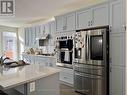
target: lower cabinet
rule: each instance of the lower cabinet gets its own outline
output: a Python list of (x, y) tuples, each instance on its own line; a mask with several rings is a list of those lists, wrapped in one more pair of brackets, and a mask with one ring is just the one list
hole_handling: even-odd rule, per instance
[(59, 77), (60, 81), (64, 82), (70, 85), (73, 85), (74, 83), (73, 69), (64, 68), (60, 67), (57, 68), (61, 70), (60, 75)]
[(125, 67), (113, 66), (111, 67), (110, 78), (110, 95), (125, 95)]
[(37, 64), (43, 65), (43, 66), (56, 67), (56, 59), (52, 57), (45, 57), (41, 56), (43, 57), (40, 56), (38, 57), (36, 57), (35, 62)]
[(41, 55), (43, 56), (39, 55), (35, 55), (25, 54), (23, 55), (22, 56), (23, 60), (28, 63), (31, 64), (39, 64), (44, 66), (55, 67), (56, 67), (56, 61), (55, 57), (47, 56), (45, 56)]
[(22, 59), (26, 62), (30, 64), (34, 64), (35, 62), (35, 57), (31, 55), (24, 54), (23, 56), (22, 54)]

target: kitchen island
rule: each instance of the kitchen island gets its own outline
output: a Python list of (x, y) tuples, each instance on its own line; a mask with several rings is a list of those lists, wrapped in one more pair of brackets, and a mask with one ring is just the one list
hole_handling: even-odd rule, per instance
[(30, 65), (24, 66), (13, 68), (0, 68), (0, 90), (2, 90), (8, 94), (9, 95), (59, 95), (59, 74), (60, 70), (55, 68), (47, 67), (41, 66), (43, 65), (36, 64), (32, 64)]

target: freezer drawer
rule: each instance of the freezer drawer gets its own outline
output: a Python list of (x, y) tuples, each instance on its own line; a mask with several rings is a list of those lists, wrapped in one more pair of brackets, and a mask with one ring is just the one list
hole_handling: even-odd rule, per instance
[(107, 93), (105, 89), (106, 89), (106, 82), (105, 78), (104, 78), (101, 76), (87, 74), (85, 73), (75, 72), (74, 77), (74, 85), (75, 91), (79, 92), (86, 95), (107, 95)]
[(75, 74), (74, 79), (74, 85), (75, 91), (76, 91), (80, 93), (88, 95), (92, 95), (92, 79), (90, 78), (83, 77), (77, 74)]

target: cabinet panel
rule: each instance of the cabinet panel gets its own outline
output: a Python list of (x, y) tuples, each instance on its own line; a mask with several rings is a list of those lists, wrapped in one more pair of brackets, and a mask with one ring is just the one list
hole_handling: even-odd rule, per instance
[(49, 23), (47, 23), (44, 25), (45, 33), (45, 34), (49, 34), (50, 32)]
[(66, 15), (59, 16), (55, 18), (56, 22), (56, 30), (57, 32), (68, 31), (75, 30), (75, 13), (70, 13), (68, 14), (64, 14)]
[(75, 17), (75, 13), (70, 13), (72, 14), (66, 15), (66, 26), (65, 27), (66, 31), (76, 30), (75, 29), (75, 25), (76, 21), (75, 23), (76, 18)]
[(120, 32), (124, 32), (125, 30), (124, 31), (125, 19), (125, 12), (124, 1), (123, 3), (124, 0), (123, 1), (119, 0), (117, 1), (113, 1), (115, 2), (110, 3), (110, 24), (112, 31), (113, 32), (117, 33)]
[(89, 27), (90, 26), (90, 22), (92, 19), (92, 10), (91, 9), (87, 9), (89, 10), (80, 11), (76, 13), (77, 19), (76, 28), (79, 29), (84, 29)]
[(125, 95), (125, 68), (123, 67), (112, 67), (112, 69), (110, 73), (110, 95)]
[(107, 4), (105, 5), (101, 5), (93, 8), (93, 26), (102, 26), (109, 25), (109, 17), (108, 13), (109, 15), (108, 6)]
[(63, 29), (63, 17), (61, 16), (59, 16), (55, 18), (56, 20), (56, 30), (57, 32), (61, 32)]
[(29, 32), (28, 28), (25, 28), (25, 46), (28, 46), (29, 44)]
[(111, 65), (116, 66), (125, 66), (125, 33), (122, 33), (118, 34), (110, 34), (110, 54), (111, 56), (110, 55), (111, 59)]
[(55, 21), (52, 21), (50, 24), (50, 45), (53, 46), (54, 46), (55, 36), (56, 29), (55, 24), (56, 24)]
[(37, 26), (36, 27), (36, 40), (40, 38), (41, 32), (41, 26), (39, 25)]
[(56, 67), (61, 70), (60, 75), (59, 79), (60, 77), (60, 80), (73, 85), (74, 82), (73, 69), (64, 68), (60, 67)]
[(60, 80), (70, 84), (73, 84), (73, 79), (74, 79), (73, 75), (63, 72), (60, 72)]

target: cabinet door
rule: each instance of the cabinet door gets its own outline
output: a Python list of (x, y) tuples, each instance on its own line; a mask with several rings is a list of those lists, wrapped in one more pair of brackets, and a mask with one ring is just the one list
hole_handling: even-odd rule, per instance
[(125, 12), (126, 14), (125, 9), (124, 2), (123, 1), (125, 0), (117, 0), (119, 1), (115, 1), (111, 3), (110, 4), (110, 24), (112, 32), (116, 33), (120, 32), (124, 32), (125, 31), (124, 27), (125, 29), (124, 25), (125, 27)]
[(29, 27), (29, 32), (28, 30), (29, 36), (29, 46), (32, 46), (32, 27)]
[(56, 23), (56, 31), (59, 32), (63, 31), (63, 16), (57, 16), (59, 17), (55, 17)]
[(33, 47), (34, 43), (34, 27), (31, 27), (31, 45), (29, 45)]
[(28, 46), (29, 42), (29, 32), (28, 28), (25, 28), (25, 46)]
[(110, 36), (110, 50), (111, 64), (113, 66), (125, 66), (125, 33), (118, 33), (120, 34), (116, 33), (118, 34), (114, 33), (115, 34), (111, 33)]
[(36, 47), (36, 27), (34, 25), (33, 30), (33, 35), (32, 33), (33, 41), (33, 46)]
[(39, 39), (41, 34), (41, 26), (39, 25), (37, 26), (36, 27), (36, 38)]
[(75, 23), (76, 18), (75, 17), (75, 13), (71, 13), (71, 14), (66, 15), (66, 23), (65, 27), (66, 31), (76, 30), (75, 29), (75, 25), (76, 21)]
[(77, 29), (84, 29), (89, 27), (90, 26), (90, 22), (92, 19), (92, 10), (91, 9), (87, 9), (89, 10), (80, 11), (76, 13), (77, 18), (76, 16), (77, 21), (76, 26)]
[(55, 21), (52, 21), (50, 24), (50, 45), (53, 46), (54, 46), (55, 36), (55, 30), (56, 32), (55, 28), (56, 29), (55, 25)]
[(104, 4), (106, 5), (101, 5), (93, 8), (93, 22), (91, 22), (92, 26), (96, 27), (97, 26), (102, 26), (109, 25), (109, 14), (108, 16), (109, 13), (108, 8), (108, 4)]
[(123, 67), (112, 67), (112, 69), (110, 73), (110, 95), (125, 95), (125, 68)]
[(47, 23), (44, 25), (45, 33), (46, 34), (50, 34), (50, 30), (49, 23)]

